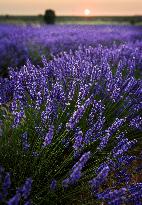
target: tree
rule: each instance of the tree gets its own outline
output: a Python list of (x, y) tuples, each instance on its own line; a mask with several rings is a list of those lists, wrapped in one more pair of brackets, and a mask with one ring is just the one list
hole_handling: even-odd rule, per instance
[(45, 11), (44, 17), (44, 21), (48, 24), (54, 24), (55, 22), (56, 16), (54, 10), (49, 9)]

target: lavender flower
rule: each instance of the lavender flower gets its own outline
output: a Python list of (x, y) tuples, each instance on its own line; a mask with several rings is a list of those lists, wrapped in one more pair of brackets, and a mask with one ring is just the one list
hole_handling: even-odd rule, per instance
[(11, 185), (10, 175), (11, 174), (7, 173), (4, 179), (3, 185), (2, 189), (5, 196), (8, 194), (8, 189), (9, 189)]
[(30, 194), (31, 190), (32, 183), (32, 179), (30, 178), (28, 178), (23, 186), (20, 191), (22, 196), (22, 198), (23, 196), (25, 200), (27, 200)]
[(91, 154), (90, 152), (86, 152), (88, 153), (84, 153), (76, 164), (72, 167), (71, 172), (69, 176), (70, 177), (65, 179), (62, 181), (62, 185), (65, 189), (66, 188), (71, 184), (74, 184), (81, 178), (82, 174), (81, 172), (85, 165), (89, 159)]
[(131, 120), (130, 122), (130, 126), (140, 130), (142, 130), (142, 117), (141, 116), (137, 116), (137, 117)]
[(56, 190), (55, 189), (57, 185), (57, 181), (54, 179), (53, 179), (50, 185), (50, 189), (52, 190)]
[(103, 199), (104, 201), (104, 199), (108, 201), (108, 204), (113, 205), (117, 204), (120, 205), (122, 204), (124, 200), (123, 199), (123, 194), (124, 196), (127, 190), (126, 188), (122, 188), (119, 190), (110, 191), (107, 193), (102, 193), (97, 195), (97, 196), (99, 199)]
[(119, 128), (123, 125), (126, 119), (116, 119), (116, 121), (110, 126), (112, 127), (110, 127), (105, 131), (106, 135), (101, 139), (101, 142), (98, 148), (99, 149), (101, 149), (102, 150), (107, 144), (110, 138), (117, 130)]
[(80, 150), (82, 146), (83, 136), (83, 134), (81, 130), (80, 130), (76, 133), (75, 134), (74, 140), (75, 139), (73, 147), (75, 151), (76, 152)]
[(104, 166), (103, 168), (96, 177), (89, 181), (89, 183), (95, 193), (97, 191), (100, 185), (102, 185), (102, 184), (106, 179), (109, 173), (110, 169), (108, 165)]
[(50, 144), (51, 144), (52, 138), (53, 138), (54, 130), (54, 126), (50, 126), (49, 130), (44, 140), (44, 141), (43, 145), (44, 147)]
[(141, 183), (136, 183), (136, 184), (121, 188), (119, 190), (115, 189), (117, 190), (109, 190), (98, 194), (97, 196), (99, 199), (103, 199), (103, 200), (108, 202), (108, 204), (112, 205), (119, 204), (117, 205), (126, 204), (141, 204), (142, 194), (142, 188)]
[(11, 198), (7, 203), (9, 205), (19, 205), (20, 200), (21, 198), (20, 194), (17, 194)]
[(26, 151), (29, 149), (30, 145), (28, 142), (28, 133), (26, 132), (22, 134), (22, 137), (23, 149)]
[(74, 128), (77, 123), (78, 123), (80, 119), (83, 115), (88, 106), (92, 103), (92, 97), (90, 97), (90, 98), (86, 100), (84, 104), (79, 107), (73, 114), (73, 115), (69, 120), (69, 121), (66, 125), (67, 129), (69, 129), (69, 130)]

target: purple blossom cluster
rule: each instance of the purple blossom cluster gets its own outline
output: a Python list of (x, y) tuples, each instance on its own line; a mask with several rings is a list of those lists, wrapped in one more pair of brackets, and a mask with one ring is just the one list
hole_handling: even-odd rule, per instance
[(98, 148), (99, 149), (101, 150), (104, 149), (112, 135), (119, 129), (120, 129), (120, 128), (123, 124), (125, 121), (125, 119), (120, 119), (116, 118), (115, 122), (106, 130), (105, 131), (105, 135), (106, 136), (102, 137), (101, 142)]
[(68, 130), (75, 128), (75, 127), (79, 121), (81, 119), (87, 108), (92, 102), (92, 95), (91, 97), (87, 99), (83, 105), (79, 106), (79, 107), (73, 114), (69, 120), (69, 121), (66, 125), (67, 129), (70, 129)]
[(142, 130), (142, 117), (140, 116), (138, 116), (134, 118), (130, 121), (130, 126), (134, 127), (134, 128)]
[(51, 144), (54, 132), (54, 126), (50, 126), (49, 129), (48, 133), (47, 133), (45, 138), (44, 141), (43, 146), (45, 147), (50, 144)]
[(89, 152), (85, 153), (84, 153), (76, 164), (72, 167), (71, 172), (68, 178), (64, 179), (62, 182), (62, 186), (65, 188), (67, 188), (69, 185), (77, 183), (77, 182), (81, 177), (82, 173), (81, 172), (84, 167), (89, 159), (91, 155), (91, 153)]
[(96, 177), (89, 181), (89, 183), (93, 191), (96, 192), (95, 195), (98, 191), (98, 187), (99, 188), (101, 184), (105, 182), (110, 170), (109, 166), (107, 165), (106, 165), (102, 167), (101, 165), (101, 170), (100, 171)]
[[(19, 205), (20, 203), (20, 201), (24, 201), (24, 204), (26, 205), (30, 205), (31, 203), (30, 199), (30, 195), (32, 184), (32, 179), (30, 178), (26, 179), (25, 184), (16, 190), (16, 194), (12, 196), (11, 194), (13, 191), (13, 189), (11, 179), (11, 174), (7, 172), (6, 173), (4, 169), (1, 165), (0, 168), (0, 188), (1, 186), (0, 195), (0, 203), (10, 205)], [(8, 198), (9, 196), (9, 200)]]
[[(114, 158), (118, 158), (116, 157), (123, 155), (123, 153), (127, 152), (128, 150), (134, 146), (137, 142), (137, 140), (134, 140), (136, 139), (130, 141), (130, 140), (127, 139), (129, 138), (124, 137), (123, 133), (118, 136), (121, 138), (117, 138), (118, 142), (117, 140), (117, 146), (113, 148), (115, 149), (112, 150), (113, 156)], [(123, 135), (123, 139), (122, 137)]]
[(30, 149), (30, 144), (28, 142), (28, 134), (29, 133), (25, 132), (22, 134), (22, 138), (23, 146), (24, 151), (28, 151), (29, 147)]
[(75, 134), (74, 138), (74, 142), (73, 147), (76, 153), (78, 151), (82, 148), (83, 136), (83, 132), (79, 129), (78, 129)]
[(142, 203), (142, 183), (137, 183), (126, 187), (122, 188), (118, 190), (109, 190), (109, 189), (102, 193), (100, 193), (97, 195), (99, 199), (106, 201), (107, 201), (107, 204), (112, 205), (119, 205), (124, 204), (128, 205), (129, 204), (133, 204), (138, 205)]

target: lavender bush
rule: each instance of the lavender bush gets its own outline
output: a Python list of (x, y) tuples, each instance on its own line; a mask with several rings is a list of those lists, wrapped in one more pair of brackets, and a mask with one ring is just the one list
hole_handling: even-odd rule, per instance
[[(8, 173), (12, 173), (12, 189), (10, 189), (11, 182), (6, 187), (10, 192), (6, 199), (5, 204), (10, 200), (20, 200), (11, 196), (20, 197), (21, 204), (27, 203), (36, 204), (66, 204), (70, 205), (75, 204), (116, 204), (120, 205), (127, 204), (137, 205), (142, 203), (142, 187), (141, 183), (142, 163), (141, 141), (142, 127), (142, 83), (141, 76), (142, 62), (141, 41), (137, 27), (131, 32), (127, 26), (127, 32), (122, 34), (118, 37), (116, 30), (118, 31), (120, 27), (115, 27), (116, 39), (120, 39), (122, 43), (112, 45), (111, 35), (105, 40), (103, 45), (99, 44), (97, 40), (93, 42), (90, 37), (86, 44), (80, 41), (80, 46), (76, 51), (76, 45), (74, 45), (74, 49), (52, 56), (52, 60), (48, 61), (43, 55), (40, 65), (33, 64), (29, 59), (23, 66), (18, 69), (10, 68), (9, 73), (9, 78), (1, 78), (0, 83), (1, 88), (0, 93), (0, 128), (1, 132), (0, 143), (0, 162)], [(15, 194), (15, 190), (22, 185), (25, 180), (24, 191), (18, 192), (20, 195)], [(97, 30), (102, 29), (105, 27), (98, 27)], [(1, 179), (2, 187), (4, 183)], [(39, 31), (46, 28), (40, 28)]]

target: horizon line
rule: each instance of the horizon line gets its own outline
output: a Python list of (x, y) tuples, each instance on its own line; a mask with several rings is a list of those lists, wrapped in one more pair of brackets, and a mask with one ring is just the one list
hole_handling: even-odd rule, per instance
[[(102, 15), (91, 15), (87, 16), (80, 14), (82, 15), (74, 15), (64, 14), (62, 15), (55, 15), (58, 17), (113, 17), (111, 16), (118, 17), (125, 17), (123, 16), (129, 17), (133, 17), (142, 16), (142, 14), (136, 14), (130, 15), (126, 14), (122, 15), (116, 14), (110, 15), (106, 14)], [(26, 16), (24, 17), (33, 16), (42, 16), (45, 14), (30, 14), (32, 15), (28, 14), (7, 14), (9, 13), (1, 14), (0, 12), (0, 16)]]

